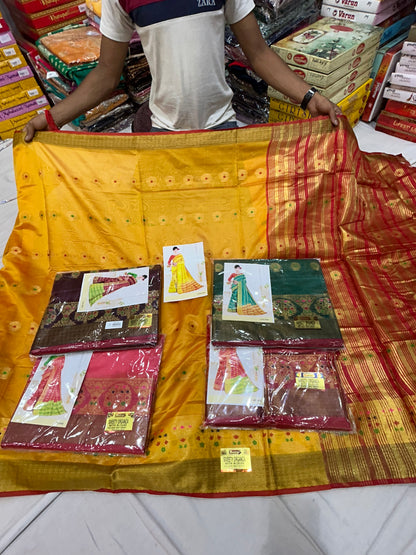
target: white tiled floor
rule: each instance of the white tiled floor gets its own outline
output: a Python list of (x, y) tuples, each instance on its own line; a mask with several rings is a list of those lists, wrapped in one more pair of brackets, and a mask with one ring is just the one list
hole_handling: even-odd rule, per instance
[[(145, 494), (113, 494), (89, 492), (52, 493), (38, 496), (0, 498), (0, 553), (15, 555), (129, 554), (234, 555), (416, 555), (416, 528), (414, 515), (416, 504), (416, 484), (343, 489), (311, 493), (265, 497), (218, 499), (202, 499), (174, 496), (153, 496)], [(17, 211), (11, 143), (0, 142), (0, 254), (12, 230)], [(361, 150), (404, 155), (411, 163), (416, 164), (416, 145), (376, 132), (368, 125), (360, 123), (355, 129)]]

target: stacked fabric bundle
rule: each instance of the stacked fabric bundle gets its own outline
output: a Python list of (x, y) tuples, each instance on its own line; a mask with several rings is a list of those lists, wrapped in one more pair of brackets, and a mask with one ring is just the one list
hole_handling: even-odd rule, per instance
[[(227, 81), (234, 92), (233, 105), (239, 119), (246, 123), (263, 123), (268, 121), (269, 102), (266, 83), (257, 76), (249, 66), (242, 50), (231, 31), (227, 27), (225, 39), (226, 67)], [(315, 21), (319, 16), (319, 3), (315, 0), (308, 0), (302, 3), (291, 0), (257, 0), (254, 11), (264, 40), (270, 45), (279, 39), (289, 34), (299, 27)]]
[(146, 58), (144, 54), (141, 42), (138, 36), (136, 34), (130, 42), (128, 54), (126, 60), (123, 74), (124, 74), (126, 89), (129, 96), (137, 105), (141, 105), (148, 101), (150, 95), (151, 77), (149, 66)]
[(161, 266), (153, 266), (105, 272), (58, 273), (55, 277), (50, 299), (31, 349), (34, 360), (34, 366), (26, 387), (2, 441), (2, 447), (130, 454), (143, 455), (146, 451), (164, 338), (159, 336), (159, 303), (161, 284)]
[(253, 427), (298, 428), (352, 431), (352, 423), (348, 416), (343, 392), (339, 383), (336, 364), (337, 357), (344, 344), (318, 259), (268, 260), (214, 260), (212, 321), (208, 349), (208, 369), (205, 425), (213, 427)]
[(15, 37), (0, 14), (0, 130), (0, 139), (12, 137), (16, 129), (21, 129), (29, 119), (33, 117), (40, 111), (49, 107), (49, 103), (33, 74), (16, 42)]
[[(125, 89), (130, 98), (134, 103), (138, 107), (148, 101), (150, 94), (151, 76), (147, 60), (144, 54), (140, 39), (135, 31), (129, 44), (129, 48), (123, 72)], [(87, 0), (86, 7), (86, 12), (90, 24), (99, 30), (101, 17), (101, 0)]]
[[(376, 53), (383, 30), (370, 25), (352, 23), (347, 26), (340, 20), (329, 18), (323, 18), (308, 27), (296, 32), (273, 44), (272, 48), (283, 58), (296, 73), (314, 87), (317, 91), (342, 107), (352, 125), (357, 122), (364, 108), (371, 82), (370, 75)], [(270, 100), (270, 121), (285, 121), (302, 117), (301, 110), (291, 112), (291, 107), (296, 106), (294, 101), (269, 86), (268, 93)], [(288, 118), (280, 114), (289, 114), (296, 117)], [(310, 117), (309, 112), (304, 112), (303, 118)]]
[[(57, 102), (65, 97), (78, 86), (90, 71), (97, 65), (100, 53), (101, 39), (101, 34), (96, 28), (88, 24), (78, 24), (80, 25), (69, 26), (41, 37), (36, 43), (37, 51), (29, 53), (38, 72), (52, 101)], [(125, 120), (132, 115), (135, 109), (124, 87), (120, 84), (119, 88), (107, 99), (75, 120), (70, 124), (76, 129), (98, 132), (103, 131), (115, 131), (125, 127)]]
[(82, 0), (50, 0), (46, 3), (41, 0), (5, 0), (11, 16), (21, 34), (31, 40), (35, 41), (44, 35), (70, 24), (75, 24), (83, 22), (86, 18), (85, 11), (85, 2)]

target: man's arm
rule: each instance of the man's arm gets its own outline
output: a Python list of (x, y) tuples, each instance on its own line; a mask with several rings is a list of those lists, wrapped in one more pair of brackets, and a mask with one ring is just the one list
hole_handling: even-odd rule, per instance
[[(57, 126), (60, 127), (76, 118), (90, 109), (96, 106), (103, 100), (107, 98), (110, 94), (119, 84), (128, 48), (128, 43), (114, 41), (102, 36), (99, 64), (86, 76), (78, 88), (66, 98), (51, 108), (50, 113)], [(25, 141), (30, 142), (33, 138), (36, 131), (48, 129), (48, 125), (44, 114), (40, 114), (29, 121), (24, 128), (25, 136)]]
[[(258, 76), (271, 86), (297, 102), (300, 103), (311, 86), (293, 72), (285, 62), (267, 45), (262, 36), (254, 14), (252, 12), (244, 18), (230, 27), (236, 37), (252, 68)], [(337, 116), (342, 113), (338, 106), (319, 93), (315, 93), (307, 106), (312, 116), (323, 115), (328, 115), (334, 126), (338, 124)]]

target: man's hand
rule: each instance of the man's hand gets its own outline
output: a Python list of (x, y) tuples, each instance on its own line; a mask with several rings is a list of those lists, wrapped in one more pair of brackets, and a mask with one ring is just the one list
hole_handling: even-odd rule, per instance
[(36, 132), (38, 131), (49, 130), (48, 125), (45, 114), (43, 113), (38, 115), (33, 118), (24, 126), (23, 131), (25, 133), (24, 140), (27, 142), (31, 142)]
[(319, 93), (315, 93), (309, 102), (307, 108), (313, 117), (320, 115), (328, 115), (333, 125), (336, 126), (338, 125), (338, 116), (342, 115), (341, 109), (327, 98)]

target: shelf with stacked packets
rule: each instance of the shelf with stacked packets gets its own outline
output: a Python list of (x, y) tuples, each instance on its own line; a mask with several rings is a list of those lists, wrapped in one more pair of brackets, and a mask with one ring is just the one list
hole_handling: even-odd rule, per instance
[(21, 129), (29, 119), (35, 116), (38, 112), (50, 107), (49, 102), (42, 90), (17, 43), (14, 35), (0, 13), (0, 140), (11, 138), (16, 130)]

